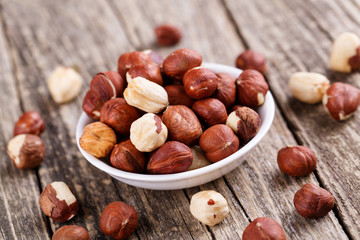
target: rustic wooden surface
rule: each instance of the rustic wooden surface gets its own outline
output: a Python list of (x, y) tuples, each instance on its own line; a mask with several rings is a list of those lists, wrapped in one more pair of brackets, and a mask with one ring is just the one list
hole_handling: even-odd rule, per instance
[[(0, 130), (0, 212), (0, 239), (51, 239), (52, 233), (62, 225), (50, 220), (40, 211), (38, 200), (42, 189), (52, 181), (63, 180), (71, 186), (80, 201), (80, 212), (66, 224), (77, 224), (89, 229), (91, 239), (108, 239), (99, 230), (98, 221), (103, 208), (112, 201), (121, 200), (134, 206), (139, 214), (139, 226), (130, 239), (240, 239), (243, 231), (252, 219), (264, 216), (276, 219), (283, 227), (289, 239), (360, 239), (360, 161), (359, 112), (345, 122), (337, 122), (328, 117), (320, 104), (312, 106), (303, 104), (293, 99), (287, 87), (288, 77), (295, 71), (315, 71), (327, 75), (331, 80), (350, 83), (360, 88), (359, 73), (348, 75), (334, 73), (327, 68), (331, 43), (338, 34), (345, 31), (358, 32), (360, 25), (360, 2), (353, 0), (304, 0), (289, 1), (275, 0), (213, 0), (185, 1), (131, 0), (85, 1), (0, 0)], [(188, 189), (173, 191), (154, 191), (137, 188), (118, 182), (88, 163), (78, 151), (75, 142), (75, 126), (81, 111), (82, 100), (92, 76), (98, 72), (116, 68), (117, 58), (122, 52), (152, 48), (165, 56), (179, 47), (196, 48), (203, 56), (205, 61), (233, 65), (236, 55), (248, 47), (265, 54), (268, 60), (268, 72), (266, 76), (277, 104), (275, 120), (268, 134), (258, 146), (245, 156), (246, 161), (226, 176), (208, 184)], [(46, 158), (39, 169), (23, 171), (14, 168), (6, 153), (7, 142), (11, 139), (13, 125), (22, 112), (36, 109), (46, 121), (46, 130), (42, 137), (46, 145)], [(300, 217), (294, 209), (292, 201), (294, 193), (306, 182), (318, 184), (331, 192), (336, 200), (335, 208), (324, 218), (310, 220)], [(213, 189), (222, 193), (229, 202), (231, 213), (222, 223), (213, 227), (207, 227), (193, 218), (189, 211), (189, 201), (192, 195), (202, 189)], [(76, 65), (86, 81), (78, 98), (69, 104), (59, 105), (52, 101), (44, 80), (57, 65)], [(280, 173), (276, 163), (276, 154), (279, 149), (290, 144), (302, 144), (310, 147), (318, 156), (318, 166), (314, 174), (303, 178), (293, 178)], [(165, 22), (177, 25), (183, 30), (184, 36), (181, 42), (174, 47), (160, 48), (154, 42), (153, 27)]]

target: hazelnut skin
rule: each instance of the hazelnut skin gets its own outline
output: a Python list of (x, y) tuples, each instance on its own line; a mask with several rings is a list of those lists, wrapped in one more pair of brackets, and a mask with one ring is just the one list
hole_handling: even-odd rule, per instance
[(333, 209), (334, 205), (334, 197), (326, 190), (322, 188), (311, 183), (306, 183), (300, 190), (295, 193), (294, 198), (294, 205), (298, 213), (302, 216), (306, 218), (317, 218), (325, 216), (329, 212)]
[(53, 240), (90, 240), (89, 234), (87, 230), (85, 228), (75, 225), (68, 225), (60, 228), (53, 234), (52, 239)]
[(227, 73), (216, 73), (217, 77), (219, 78), (219, 81), (216, 92), (211, 96), (221, 101), (225, 106), (227, 108), (228, 108), (234, 105), (236, 100), (236, 83), (235, 85), (236, 80), (233, 76)]
[(126, 73), (133, 65), (140, 64), (150, 64), (154, 62), (151, 59), (150, 55), (143, 52), (138, 51), (134, 51), (132, 52), (127, 52), (121, 55), (118, 60), (118, 71), (122, 78), (125, 79), (126, 79)]
[(111, 165), (118, 169), (130, 172), (140, 173), (144, 170), (146, 163), (146, 159), (144, 153), (143, 153), (136, 149), (136, 147), (132, 144), (130, 140), (126, 140), (128, 141), (125, 141), (115, 145), (112, 151), (110, 158)]
[(136, 77), (142, 77), (148, 80), (156, 83), (160, 85), (163, 85), (163, 81), (160, 69), (157, 65), (153, 64), (137, 64), (135, 65), (134, 65), (127, 71), (126, 76), (127, 82), (131, 82), (132, 79)]
[(153, 62), (154, 63), (159, 66), (160, 70), (162, 70), (163, 64), (164, 59), (163, 58), (159, 53), (151, 49), (147, 49), (149, 50), (144, 50), (143, 53), (144, 53), (150, 56), (150, 57)]
[(255, 52), (251, 50), (246, 50), (238, 56), (236, 60), (236, 67), (242, 69), (242, 70), (253, 69), (258, 71), (265, 75), (266, 71), (266, 61), (265, 57), (261, 54), (257, 52)]
[(164, 25), (157, 26), (154, 31), (156, 36), (156, 38), (158, 45), (163, 46), (171, 46), (176, 44), (181, 40), (182, 36), (181, 31), (175, 26), (167, 24), (162, 24)]
[(190, 108), (193, 105), (194, 101), (193, 99), (189, 97), (186, 93), (183, 85), (169, 85), (165, 87), (165, 89), (168, 95), (169, 105), (184, 105)]
[(263, 217), (259, 217), (254, 220), (248, 225), (244, 231), (242, 236), (242, 240), (286, 240), (286, 236), (280, 224), (274, 220), (270, 218)]
[(308, 148), (304, 146), (288, 146), (278, 151), (277, 162), (279, 167), (281, 171), (288, 175), (296, 177), (306, 176), (315, 170), (316, 166), (316, 162), (317, 162), (315, 154)]
[(227, 119), (227, 113), (225, 105), (222, 102), (217, 99), (213, 98), (208, 98), (206, 99), (202, 99), (197, 101), (193, 104), (192, 109), (194, 112), (199, 118), (201, 120), (208, 126), (212, 126), (218, 124), (225, 124), (225, 123)]
[(35, 111), (29, 111), (20, 116), (19, 120), (15, 123), (14, 132), (14, 136), (21, 134), (32, 134), (37, 135), (39, 136), (44, 130), (45, 129), (45, 125), (44, 121), (40, 115), (40, 114)]
[(206, 68), (200, 67), (196, 67), (186, 72), (184, 76), (183, 81), (185, 91), (191, 98), (196, 99), (201, 99), (209, 97), (214, 93), (217, 88), (219, 80), (215, 73), (214, 73), (210, 70)]

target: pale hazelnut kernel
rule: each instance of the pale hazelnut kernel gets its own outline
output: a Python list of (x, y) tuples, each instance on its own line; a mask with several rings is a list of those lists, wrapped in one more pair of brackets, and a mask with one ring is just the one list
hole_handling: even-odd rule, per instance
[(83, 81), (81, 76), (72, 68), (68, 67), (57, 67), (50, 75), (47, 81), (48, 88), (50, 93), (52, 97), (56, 103), (63, 103), (68, 102), (72, 100), (80, 93)]
[(142, 77), (137, 77), (132, 79), (132, 80), (128, 85), (124, 92), (124, 98), (128, 104), (146, 112), (157, 113), (169, 105), (167, 93), (163, 87)]
[(140, 118), (133, 122), (130, 129), (130, 139), (132, 143), (139, 151), (144, 152), (150, 152), (158, 148), (164, 144), (167, 138), (168, 134), (168, 130), (166, 126), (162, 122), (159, 116), (152, 113), (147, 113)]
[(205, 156), (203, 151), (201, 150), (200, 146), (196, 145), (195, 145), (190, 148), (192, 152), (193, 156), (193, 160), (192, 163), (188, 169), (188, 171), (204, 167), (210, 165), (211, 163)]
[(292, 93), (295, 98), (305, 103), (312, 104), (316, 103), (321, 102), (323, 96), (326, 90), (330, 84), (328, 79), (323, 75), (318, 73), (306, 72), (297, 72), (292, 74), (289, 81), (289, 86)]
[(197, 193), (192, 196), (190, 204), (190, 210), (193, 216), (198, 220), (206, 225), (213, 226), (221, 222), (229, 213), (229, 209), (228, 204), (225, 198), (219, 193), (215, 191), (211, 190), (203, 191)]

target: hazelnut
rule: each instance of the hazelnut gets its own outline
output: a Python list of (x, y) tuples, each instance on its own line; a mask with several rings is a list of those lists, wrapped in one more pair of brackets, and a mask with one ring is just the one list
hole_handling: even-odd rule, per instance
[(144, 50), (143, 53), (144, 53), (150, 56), (150, 57), (153, 62), (154, 63), (158, 65), (161, 70), (162, 68), (164, 59), (163, 58), (160, 54), (153, 50), (149, 49), (148, 50)]
[(250, 107), (256, 107), (261, 105), (264, 103), (266, 94), (269, 88), (267, 84), (263, 75), (259, 72), (255, 70), (246, 70), (241, 73), (236, 82), (237, 86), (238, 100), (240, 104)]
[(337, 82), (330, 85), (323, 97), (322, 102), (325, 108), (334, 119), (339, 120), (345, 120), (352, 116), (357, 109), (360, 104), (360, 91), (355, 87), (345, 83)]
[(230, 127), (222, 124), (218, 124), (211, 127), (206, 130), (201, 136), (199, 142), (200, 147), (205, 153), (207, 159), (212, 162), (216, 162), (221, 160), (231, 155), (236, 152), (239, 148), (239, 140)]
[(108, 235), (114, 239), (119, 240), (123, 240), (129, 238), (130, 236), (135, 230), (138, 224), (138, 216), (136, 210), (131, 206), (123, 202), (115, 201), (106, 206), (101, 215), (100, 220), (100, 229), (104, 234)]
[(57, 67), (51, 74), (47, 80), (48, 89), (53, 99), (56, 103), (63, 103), (68, 102), (72, 100), (80, 93), (83, 81), (81, 76), (72, 68), (68, 67)]
[(162, 120), (168, 129), (169, 133), (169, 140), (178, 141), (183, 143), (187, 145), (192, 145), (196, 144), (202, 133), (201, 125), (198, 119), (192, 110), (185, 106), (181, 105), (176, 105), (172, 106), (168, 106), (166, 110), (164, 111), (162, 116)]
[(295, 98), (302, 102), (310, 104), (314, 104), (320, 102), (326, 90), (330, 84), (328, 79), (324, 76), (318, 73), (306, 72), (298, 72), (291, 75), (289, 82), (289, 86), (292, 93)]
[(171, 46), (177, 44), (181, 39), (182, 35), (180, 30), (175, 26), (170, 25), (166, 24), (162, 24), (164, 25), (157, 26), (154, 31), (156, 36), (157, 42), (160, 46)]
[(125, 79), (126, 77), (126, 73), (133, 65), (140, 64), (150, 64), (154, 62), (151, 59), (150, 55), (143, 52), (138, 51), (134, 51), (132, 52), (127, 52), (121, 55), (118, 60), (118, 71), (122, 78)]
[(140, 117), (140, 111), (134, 107), (130, 106), (125, 100), (124, 98), (117, 98), (107, 101), (102, 107), (100, 113), (100, 121), (106, 124), (112, 128), (117, 133), (121, 135), (130, 135), (130, 127), (133, 122)]
[(90, 154), (94, 156), (99, 158), (104, 157), (110, 153), (113, 147), (116, 143), (116, 135), (114, 131), (110, 127), (103, 123), (99, 122), (94, 122), (89, 124), (84, 128), (83, 133), (79, 140), (81, 148)]
[(254, 220), (248, 225), (244, 231), (242, 236), (242, 240), (286, 240), (286, 236), (280, 224), (274, 220), (270, 218), (264, 217), (259, 217)]
[(315, 170), (316, 166), (316, 158), (314, 153), (308, 148), (304, 146), (287, 146), (287, 147), (280, 149), (277, 156), (277, 162), (279, 167), (281, 171), (288, 175), (296, 177), (306, 176)]
[(207, 160), (207, 159), (204, 154), (204, 153), (198, 145), (195, 145), (190, 148), (192, 152), (193, 155), (193, 159), (192, 163), (188, 169), (188, 171), (191, 170), (193, 170), (204, 167), (211, 164), (211, 162)]
[(330, 66), (332, 70), (348, 73), (355, 70), (359, 69), (360, 54), (359, 50), (360, 44), (360, 39), (355, 33), (346, 32), (336, 37), (333, 43), (331, 51), (330, 62)]
[(261, 119), (258, 113), (252, 109), (247, 107), (239, 107), (237, 110), (232, 112), (228, 117), (226, 123), (226, 125), (230, 127), (235, 133), (239, 138), (241, 144), (245, 144), (248, 142), (256, 135), (260, 128), (261, 124)]
[(229, 209), (228, 204), (225, 198), (219, 193), (215, 191), (211, 190), (207, 190), (205, 191), (201, 191), (193, 195), (191, 199), (190, 206), (190, 210), (192, 215), (198, 220), (204, 224), (211, 226), (213, 226), (221, 222), (229, 213)]
[(14, 129), (14, 136), (21, 134), (31, 134), (38, 135), (38, 136), (44, 131), (45, 127), (44, 121), (40, 115), (40, 114), (34, 111), (29, 111), (20, 116), (20, 117), (16, 123)]
[(52, 239), (53, 240), (90, 240), (89, 234), (87, 230), (85, 228), (75, 225), (68, 225), (60, 228), (53, 234)]
[(227, 119), (227, 113), (225, 105), (217, 99), (213, 98), (208, 98), (206, 99), (198, 100), (193, 104), (192, 109), (194, 112), (199, 118), (201, 120), (208, 126), (212, 126), (218, 124), (225, 124), (225, 123)]
[(235, 63), (236, 67), (242, 69), (242, 70), (253, 69), (258, 71), (265, 75), (266, 71), (266, 60), (264, 56), (261, 53), (255, 52), (251, 50), (246, 50), (238, 56)]
[(221, 101), (227, 108), (233, 106), (236, 100), (236, 83), (235, 85), (236, 80), (232, 75), (225, 73), (217, 73), (216, 75), (219, 79), (219, 81), (216, 92), (211, 96)]
[(306, 183), (300, 190), (295, 193), (294, 200), (294, 205), (298, 213), (302, 216), (308, 218), (316, 218), (325, 216), (329, 212), (333, 209), (334, 205), (334, 197), (326, 190), (322, 188), (311, 183)]
[(130, 129), (130, 139), (132, 143), (139, 151), (144, 152), (150, 152), (163, 145), (167, 138), (168, 134), (168, 130), (166, 126), (162, 122), (159, 116), (152, 113), (147, 113), (140, 118), (133, 122)]
[(157, 113), (169, 105), (167, 93), (163, 87), (142, 77), (136, 77), (130, 82), (124, 92), (124, 97), (126, 101), (129, 105), (133, 106), (146, 112)]
[(163, 63), (163, 69), (165, 74), (171, 78), (182, 81), (181, 80), (183, 79), (185, 73), (189, 70), (196, 67), (200, 66), (202, 62), (202, 58), (201, 54), (194, 50), (188, 49), (182, 48), (184, 49), (179, 49), (173, 52), (166, 58), (165, 59)]
[(166, 91), (168, 95), (169, 105), (184, 105), (190, 108), (194, 102), (195, 101), (186, 94), (186, 93), (183, 85), (169, 85), (164, 88)]
[(192, 152), (189, 147), (182, 143), (174, 141), (169, 141), (160, 147), (157, 151), (153, 153), (147, 165), (147, 172), (153, 174), (166, 174), (183, 172), (187, 170), (190, 166), (192, 164), (193, 158)]
[(7, 146), (7, 152), (15, 167), (21, 169), (28, 169), (38, 167), (42, 162), (44, 158), (45, 154), (45, 147), (43, 142), (40, 137), (30, 134), (21, 134), (16, 136), (10, 140)]
[(136, 148), (131, 142), (132, 141), (128, 140), (126, 141), (125, 141), (115, 145), (112, 151), (110, 158), (111, 165), (118, 169), (130, 172), (140, 173), (144, 170), (146, 163), (146, 159), (144, 154), (138, 150)]
[(59, 181), (60, 182), (54, 182), (46, 186), (42, 192), (39, 200), (40, 206), (45, 215), (53, 219), (58, 222), (63, 222), (67, 221), (73, 217), (74, 217), (78, 210), (78, 202), (76, 198), (68, 185), (63, 182)]
[(184, 76), (183, 81), (185, 91), (191, 98), (196, 99), (201, 99), (209, 97), (214, 93), (217, 88), (219, 80), (215, 73), (214, 73), (210, 70), (206, 68), (200, 67), (196, 67), (186, 72)]
[(126, 74), (126, 78), (128, 83), (131, 82), (133, 78), (138, 77), (142, 77), (148, 80), (163, 86), (163, 80), (161, 74), (160, 68), (157, 65), (153, 64), (136, 64), (131, 67)]

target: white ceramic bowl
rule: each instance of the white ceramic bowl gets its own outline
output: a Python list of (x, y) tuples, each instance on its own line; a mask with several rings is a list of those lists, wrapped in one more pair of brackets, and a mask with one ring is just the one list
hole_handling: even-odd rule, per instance
[[(275, 107), (274, 100), (270, 91), (267, 92), (265, 102), (257, 111), (261, 117), (261, 126), (256, 136), (244, 146), (230, 156), (220, 161), (202, 168), (180, 173), (159, 175), (140, 174), (123, 171), (115, 168), (89, 154), (82, 149), (79, 144), (79, 139), (83, 132), (84, 127), (88, 124), (93, 121), (83, 112), (78, 122), (76, 129), (76, 139), (78, 147), (83, 156), (93, 165), (118, 180), (133, 186), (149, 189), (162, 190), (170, 190), (187, 188), (200, 185), (216, 179), (226, 174), (238, 166), (245, 158), (242, 158), (243, 155), (256, 146), (269, 130), (273, 120), (275, 112)], [(236, 68), (219, 64), (207, 63), (202, 64), (216, 73), (225, 72), (237, 78), (242, 71)]]

